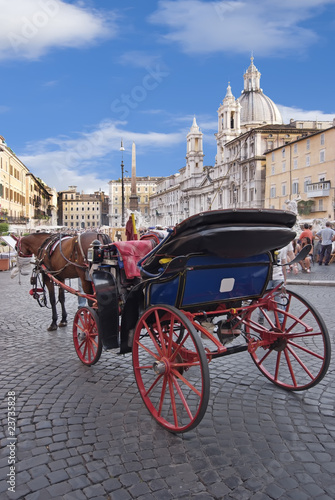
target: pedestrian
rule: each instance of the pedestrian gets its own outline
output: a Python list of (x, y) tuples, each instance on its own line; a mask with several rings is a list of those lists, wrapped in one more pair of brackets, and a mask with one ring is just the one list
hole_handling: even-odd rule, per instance
[[(78, 296), (78, 309), (87, 305), (87, 302), (85, 297)], [(82, 285), (82, 283), (80, 278), (78, 278), (78, 288), (79, 292), (83, 294), (84, 292)]]
[(305, 223), (304, 226), (304, 228), (299, 237), (300, 242), (303, 239), (301, 238), (308, 237), (311, 241), (312, 246), (313, 244), (314, 236), (312, 231), (308, 223)]
[(134, 233), (134, 225), (132, 215), (130, 215), (128, 220), (126, 224), (126, 230), (125, 228), (126, 233), (126, 237), (127, 241), (130, 241), (136, 239)]
[[(287, 253), (291, 248), (290, 243), (287, 246), (279, 250), (274, 253), (274, 260), (272, 270), (272, 276), (267, 285), (266, 290), (270, 290), (275, 288), (279, 285), (282, 285), (278, 289), (274, 295), (277, 304), (279, 309), (284, 309), (285, 300), (286, 282), (286, 268), (285, 264), (287, 263)], [(258, 317), (258, 321), (260, 325), (264, 325), (264, 316), (261, 310), (259, 310)], [(278, 311), (278, 319), (281, 324), (284, 319), (284, 315)]]
[(321, 248), (319, 256), (319, 265), (321, 266), (324, 259), (324, 265), (328, 266), (331, 257), (332, 249), (332, 242), (335, 241), (335, 231), (332, 229), (329, 221), (326, 222), (326, 227), (320, 230), (315, 236), (321, 240)]
[(311, 272), (311, 262), (313, 258), (313, 249), (311, 241), (312, 240), (308, 237), (303, 237), (297, 244), (297, 254), (307, 245), (311, 245), (311, 248), (309, 253), (304, 260), (302, 260), (298, 263), (300, 264), (303, 271), (309, 273)]

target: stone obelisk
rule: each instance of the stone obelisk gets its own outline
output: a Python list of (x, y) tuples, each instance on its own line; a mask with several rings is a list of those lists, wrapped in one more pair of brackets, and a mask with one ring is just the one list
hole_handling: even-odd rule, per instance
[(138, 200), (136, 184), (136, 147), (134, 142), (133, 141), (132, 148), (132, 160), (131, 181), (131, 194), (129, 200), (129, 207), (132, 212), (139, 209), (138, 208)]

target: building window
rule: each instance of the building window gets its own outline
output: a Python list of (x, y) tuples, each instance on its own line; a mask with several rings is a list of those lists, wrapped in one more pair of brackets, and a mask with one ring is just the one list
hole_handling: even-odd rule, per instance
[(306, 142), (306, 149), (309, 150), (310, 150), (310, 139), (307, 139)]
[(282, 151), (282, 158), (285, 158), (285, 148), (283, 148)]
[(320, 139), (321, 146), (322, 145), (326, 144), (325, 143), (325, 135), (326, 134), (322, 133)]
[(319, 206), (319, 211), (323, 211), (324, 210), (323, 205), (323, 199), (319, 199), (319, 204), (318, 202)]
[(306, 155), (306, 166), (310, 166), (310, 155)]
[(320, 153), (320, 163), (326, 162), (325, 161), (325, 150), (321, 150)]
[(296, 181), (293, 181), (292, 188), (292, 193), (294, 194), (298, 194), (299, 192), (299, 183), (296, 179)]
[(276, 188), (275, 186), (271, 186), (270, 191), (270, 198), (275, 198), (276, 196)]
[(293, 148), (294, 154), (297, 154), (298, 145), (295, 143)]
[(254, 201), (254, 188), (251, 188), (249, 191), (249, 200), (250, 202)]
[(273, 162), (275, 160), (275, 156), (274, 152), (272, 152), (271, 159)]
[(293, 161), (293, 169), (297, 169), (298, 167), (298, 161), (296, 157)]
[(312, 178), (309, 177), (305, 178), (304, 183), (304, 191), (306, 194), (308, 189), (307, 186), (311, 183), (311, 179)]
[(274, 175), (275, 173), (275, 166), (273, 163), (271, 166), (271, 175)]
[(286, 183), (283, 183), (282, 186), (282, 196), (286, 196)]
[(283, 161), (282, 164), (282, 172), (285, 172), (286, 170), (286, 161)]

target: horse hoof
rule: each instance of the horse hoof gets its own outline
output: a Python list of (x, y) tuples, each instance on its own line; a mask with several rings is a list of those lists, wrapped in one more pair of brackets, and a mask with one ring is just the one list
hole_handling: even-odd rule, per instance
[(57, 325), (50, 325), (47, 330), (48, 331), (53, 331), (57, 330)]
[(60, 327), (66, 327), (67, 325), (67, 321), (62, 321), (57, 325)]

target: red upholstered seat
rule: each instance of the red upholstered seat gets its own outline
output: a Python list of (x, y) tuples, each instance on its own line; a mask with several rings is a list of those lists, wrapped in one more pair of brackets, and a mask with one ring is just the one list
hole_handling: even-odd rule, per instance
[(131, 279), (136, 277), (140, 277), (140, 272), (137, 266), (137, 262), (150, 252), (156, 244), (153, 240), (131, 240), (133, 241), (115, 242), (114, 241), (113, 246), (117, 248), (119, 258), (122, 260), (124, 267), (125, 274), (127, 279)]

